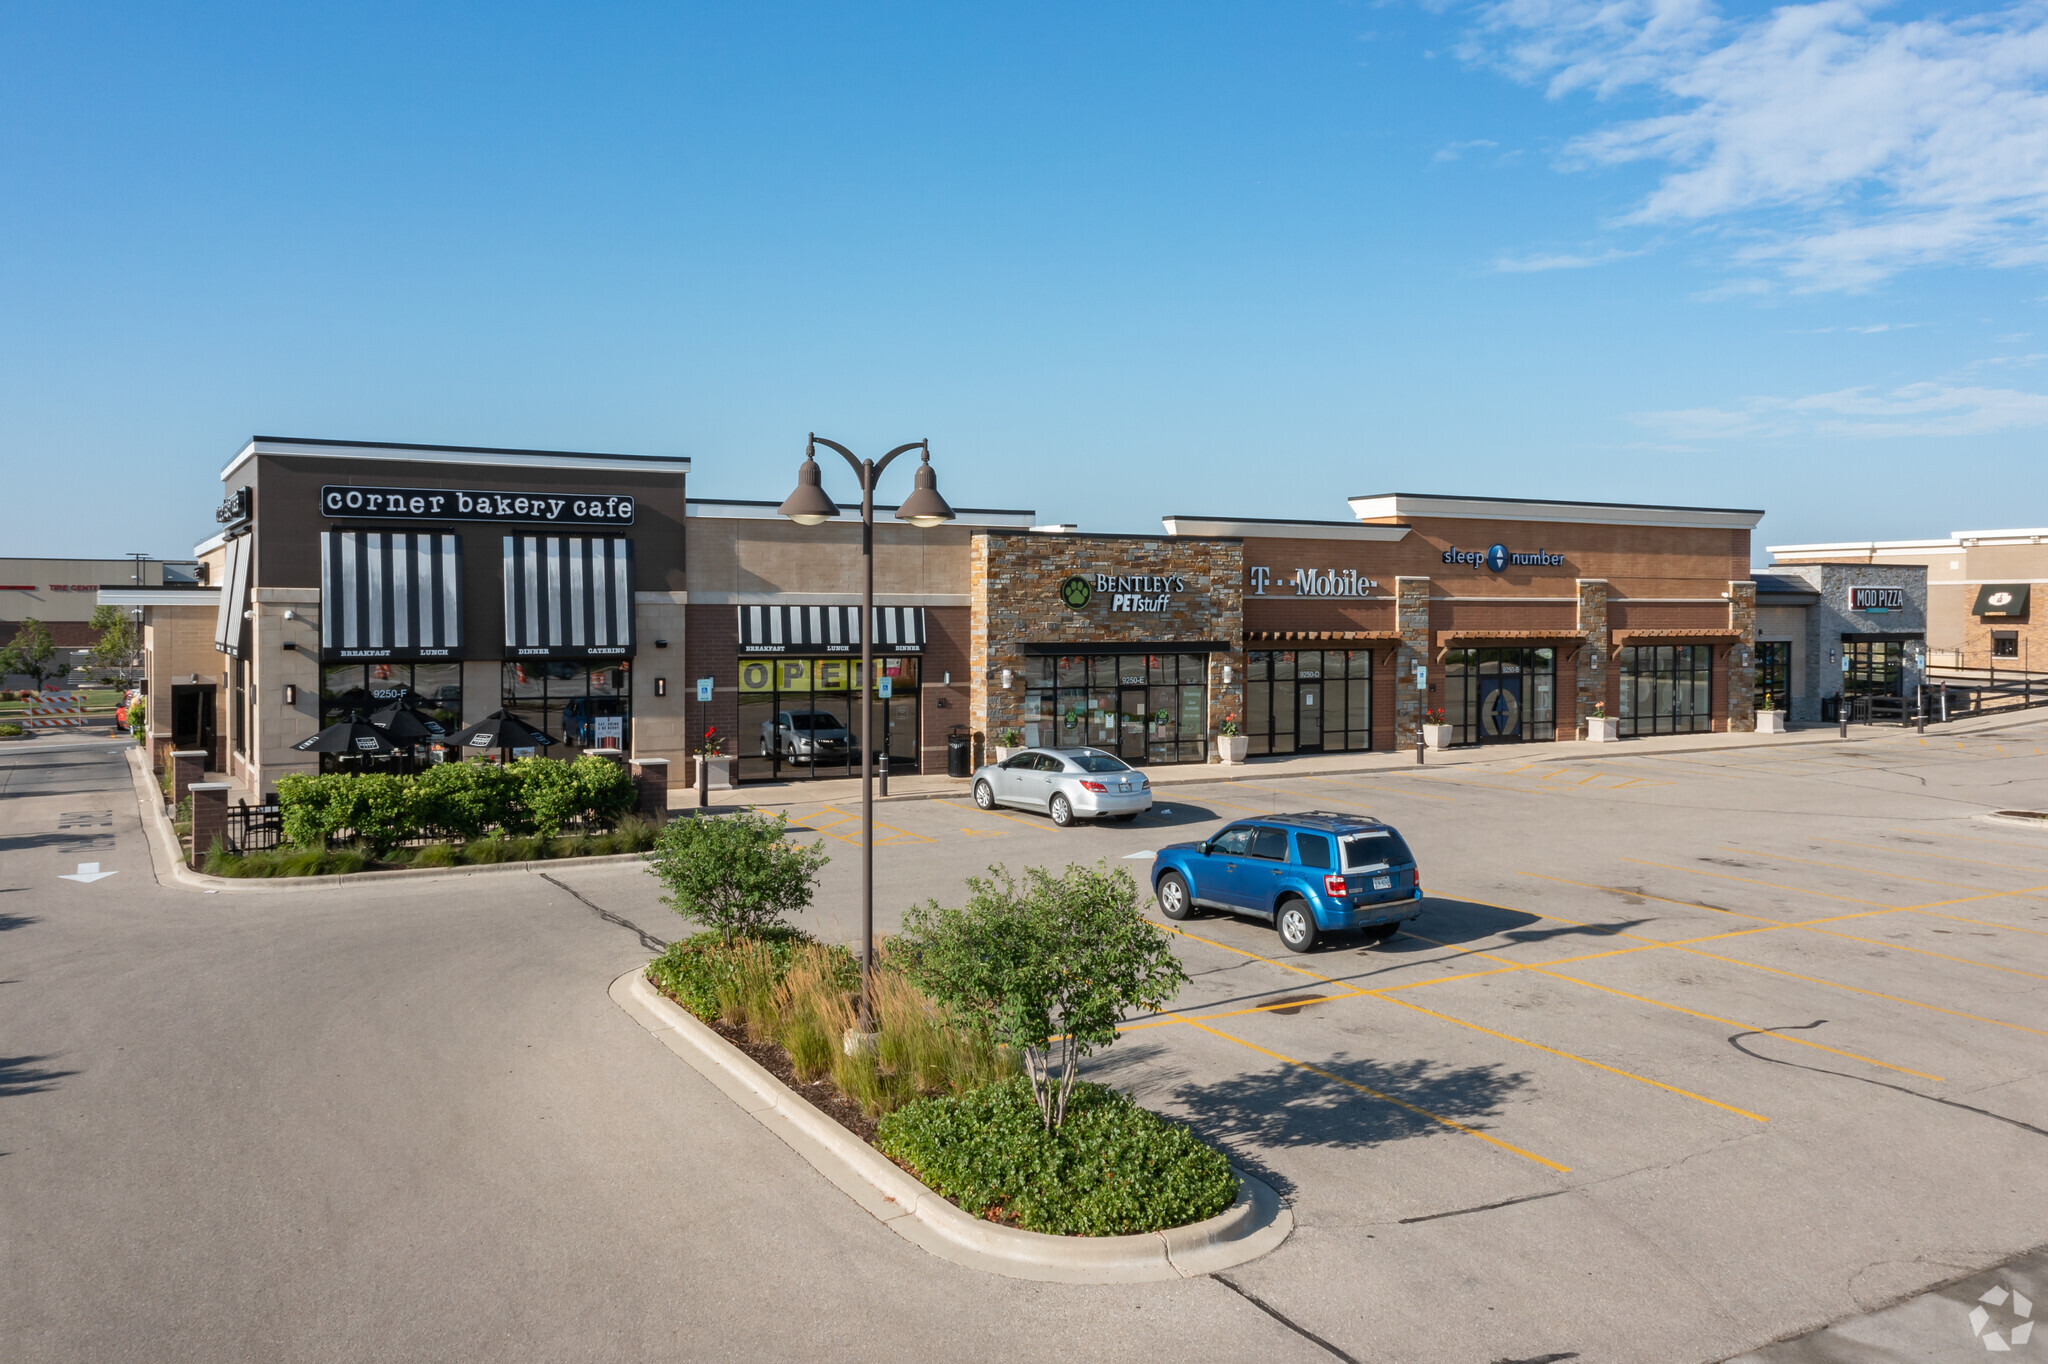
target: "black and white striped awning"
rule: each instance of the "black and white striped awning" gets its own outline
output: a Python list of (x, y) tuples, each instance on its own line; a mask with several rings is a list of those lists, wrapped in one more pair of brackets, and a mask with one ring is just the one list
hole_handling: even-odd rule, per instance
[(362, 531), (328, 531), (321, 534), (321, 613), (322, 655), (326, 660), (359, 659), (462, 658), (461, 543), (457, 534)]
[(248, 658), (249, 625), (245, 615), (253, 566), (253, 536), (245, 534), (226, 541), (214, 643), (216, 650), (236, 658)]
[(582, 536), (504, 536), (505, 643), (508, 657), (623, 657), (635, 652), (633, 544), (630, 538)]
[[(860, 611), (856, 606), (763, 606), (739, 605), (739, 652), (743, 655), (812, 655), (859, 654), (862, 643), (858, 627)], [(923, 607), (876, 607), (873, 652), (878, 655), (922, 654), (926, 640)]]

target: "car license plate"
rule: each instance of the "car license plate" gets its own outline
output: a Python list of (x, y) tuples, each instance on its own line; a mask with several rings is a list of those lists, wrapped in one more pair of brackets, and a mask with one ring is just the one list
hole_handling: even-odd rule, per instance
[(1387, 890), (1392, 888), (1392, 876), (1375, 876), (1372, 881), (1372, 890)]

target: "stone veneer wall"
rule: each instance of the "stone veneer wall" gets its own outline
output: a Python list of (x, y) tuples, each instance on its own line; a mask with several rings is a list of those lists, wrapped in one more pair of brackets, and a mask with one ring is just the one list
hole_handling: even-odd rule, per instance
[[(1577, 714), (1573, 722), (1573, 738), (1584, 739), (1587, 733), (1586, 721), (1592, 716), (1594, 705), (1608, 704), (1610, 716), (1619, 712), (1609, 698), (1606, 662), (1610, 655), (1611, 635), (1608, 619), (1608, 582), (1603, 579), (1578, 579), (1577, 628), (1585, 634), (1585, 646), (1578, 652), (1575, 687)], [(1564, 717), (1559, 716), (1561, 731)]]
[(1749, 580), (1731, 580), (1729, 586), (1729, 627), (1739, 632), (1740, 639), (1727, 653), (1727, 724), (1729, 732), (1753, 732), (1755, 728), (1755, 702), (1756, 584)]
[[(1021, 724), (1027, 644), (1076, 646), (1175, 642), (1224, 644), (1209, 656), (1207, 736), (1212, 759), (1217, 726), (1225, 716), (1244, 716), (1243, 547), (1238, 539), (1152, 536), (1110, 536), (988, 532), (974, 535), (970, 555), (970, 657), (980, 663), (972, 672), (969, 720), (978, 747), (1003, 728)], [(1081, 611), (1067, 607), (1058, 592), (1067, 577), (1098, 575), (1179, 575), (1186, 583), (1161, 612), (1112, 612), (1109, 595), (1100, 593)], [(1012, 685), (1005, 690), (1000, 675), (1012, 672)]]
[[(1430, 667), (1433, 673), (1437, 671), (1430, 635), (1430, 596), (1432, 580), (1425, 576), (1400, 576), (1396, 578), (1396, 625), (1401, 637), (1394, 668), (1395, 716), (1394, 744), (1398, 749), (1414, 746), (1423, 718), (1425, 693), (1415, 686), (1414, 671), (1418, 665)], [(1435, 680), (1428, 686), (1440, 685)]]

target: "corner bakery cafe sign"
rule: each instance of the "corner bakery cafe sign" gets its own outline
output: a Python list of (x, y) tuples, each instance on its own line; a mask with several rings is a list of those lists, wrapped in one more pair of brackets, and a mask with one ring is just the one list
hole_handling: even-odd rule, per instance
[(566, 493), (562, 495), (427, 488), (323, 486), (320, 497), (321, 512), (330, 517), (355, 517), (410, 521), (468, 521), (538, 523), (569, 526), (625, 526), (634, 523), (634, 497)]

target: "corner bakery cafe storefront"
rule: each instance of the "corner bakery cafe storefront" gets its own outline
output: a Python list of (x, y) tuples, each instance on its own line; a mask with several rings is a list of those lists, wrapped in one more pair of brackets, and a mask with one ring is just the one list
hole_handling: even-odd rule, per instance
[[(219, 588), (210, 660), (163, 658), (169, 676), (217, 673), (221, 767), (263, 791), (285, 772), (312, 770), (320, 758), (293, 747), (339, 719), (405, 700), (449, 732), (507, 706), (562, 742), (551, 754), (682, 747), (680, 697), (641, 669), (642, 650), (681, 637), (684, 459), (258, 438), (226, 466), (220, 534), (199, 548), (209, 584)], [(175, 631), (155, 631), (159, 652), (177, 649)]]

